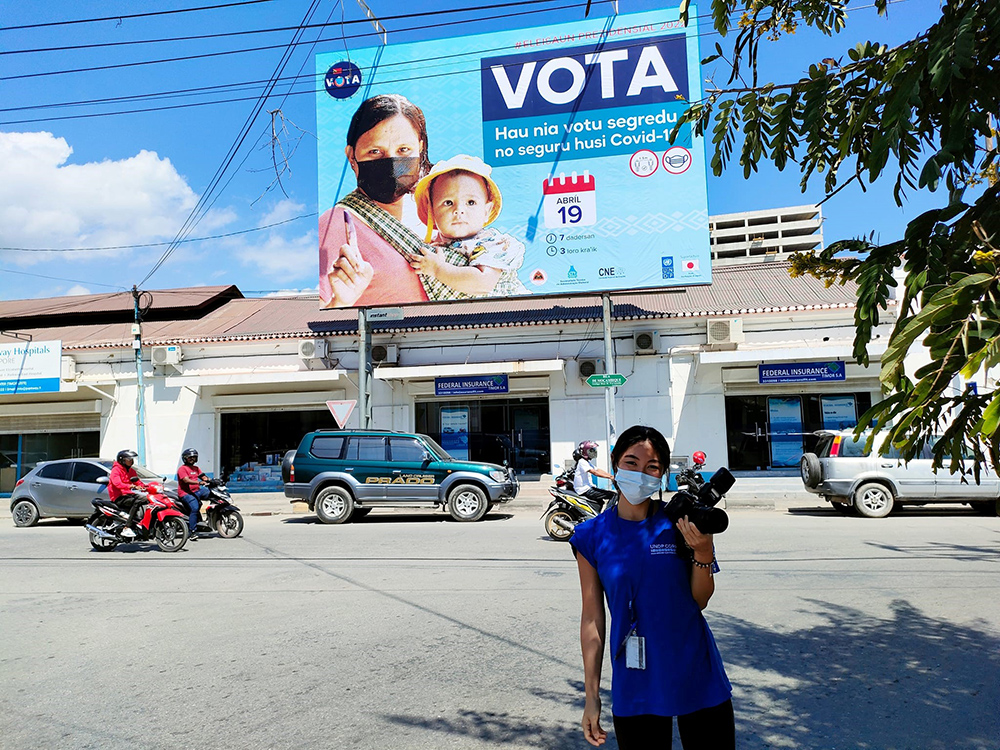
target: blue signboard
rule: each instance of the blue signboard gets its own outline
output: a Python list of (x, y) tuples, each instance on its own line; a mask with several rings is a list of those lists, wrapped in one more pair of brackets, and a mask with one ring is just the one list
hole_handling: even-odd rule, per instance
[(763, 364), (758, 366), (758, 384), (767, 384), (813, 382), (846, 381), (846, 370), (844, 361), (832, 361), (828, 362)]
[(435, 396), (458, 396), (503, 393), (508, 393), (508, 376), (504, 374), (496, 375), (435, 378)]
[[(681, 124), (673, 141), (669, 137), (690, 103), (703, 100), (697, 25), (683, 26), (676, 7), (641, 13), (579, 20), (555, 25), (352, 50), (349, 62), (341, 51), (317, 55), (317, 72), (326, 82), (317, 94), (319, 205), (319, 296), (324, 307), (397, 305), (439, 300), (674, 287), (711, 283), (705, 145), (688, 124)], [(457, 225), (439, 199), (465, 175), (482, 211)], [(349, 244), (367, 264), (356, 282), (345, 286), (331, 271)], [(392, 131), (407, 148), (390, 156), (375, 147)], [(482, 274), (469, 275), (463, 265), (491, 269), (494, 287), (485, 290)]]

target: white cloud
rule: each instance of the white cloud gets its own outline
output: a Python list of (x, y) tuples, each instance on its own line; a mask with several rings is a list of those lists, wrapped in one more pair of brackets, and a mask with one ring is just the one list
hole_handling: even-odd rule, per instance
[(93, 293), (91, 290), (84, 286), (79, 284), (76, 284), (68, 289), (65, 293), (65, 296), (76, 296), (89, 295)]
[(231, 257), (238, 258), (241, 263), (256, 270), (258, 278), (272, 288), (279, 284), (284, 286), (296, 280), (317, 278), (318, 272), (318, 239), (316, 230), (295, 237), (287, 238), (273, 231), (265, 238), (254, 240), (245, 239), (254, 235), (245, 235), (226, 244)]
[(280, 222), (287, 220), (305, 213), (305, 206), (290, 199), (283, 199), (275, 204), (268, 213), (264, 215), (258, 223), (258, 226), (263, 226)]
[[(142, 150), (130, 158), (75, 164), (70, 162), (73, 150), (66, 140), (47, 132), (13, 133), (0, 132), (0, 247), (88, 247), (138, 244), (172, 239), (199, 198), (168, 159), (159, 157), (155, 152)], [(25, 264), (43, 260), (47, 254), (13, 253), (8, 259)], [(218, 226), (231, 219), (231, 215), (223, 210), (208, 223)]]

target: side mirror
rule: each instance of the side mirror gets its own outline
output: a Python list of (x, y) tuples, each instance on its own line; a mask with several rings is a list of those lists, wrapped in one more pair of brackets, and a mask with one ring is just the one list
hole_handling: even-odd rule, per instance
[(430, 453), (430, 452), (425, 450), (422, 455), (422, 461), (423, 463), (427, 463), (431, 461), (432, 457)]
[(99, 484), (105, 485), (109, 484), (109, 477), (105, 476), (96, 479), (96, 483)]

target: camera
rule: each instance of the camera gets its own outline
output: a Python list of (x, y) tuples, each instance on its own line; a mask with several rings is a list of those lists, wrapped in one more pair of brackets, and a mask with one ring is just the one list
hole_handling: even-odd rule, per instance
[(729, 522), (728, 516), (723, 509), (715, 507), (734, 484), (736, 479), (727, 468), (723, 467), (714, 473), (710, 480), (706, 482), (698, 471), (691, 468), (685, 469), (679, 473), (677, 478), (678, 486), (686, 485), (686, 489), (679, 490), (665, 506), (665, 512), (672, 523), (676, 524), (679, 519), (686, 516), (703, 534), (715, 534), (725, 532)]

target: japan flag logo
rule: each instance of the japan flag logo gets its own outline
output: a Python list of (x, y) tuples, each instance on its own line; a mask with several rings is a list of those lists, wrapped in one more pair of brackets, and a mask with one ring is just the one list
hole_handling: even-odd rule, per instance
[(684, 259), (681, 264), (681, 271), (690, 273), (700, 271), (700, 264), (698, 259), (692, 258), (690, 259)]

